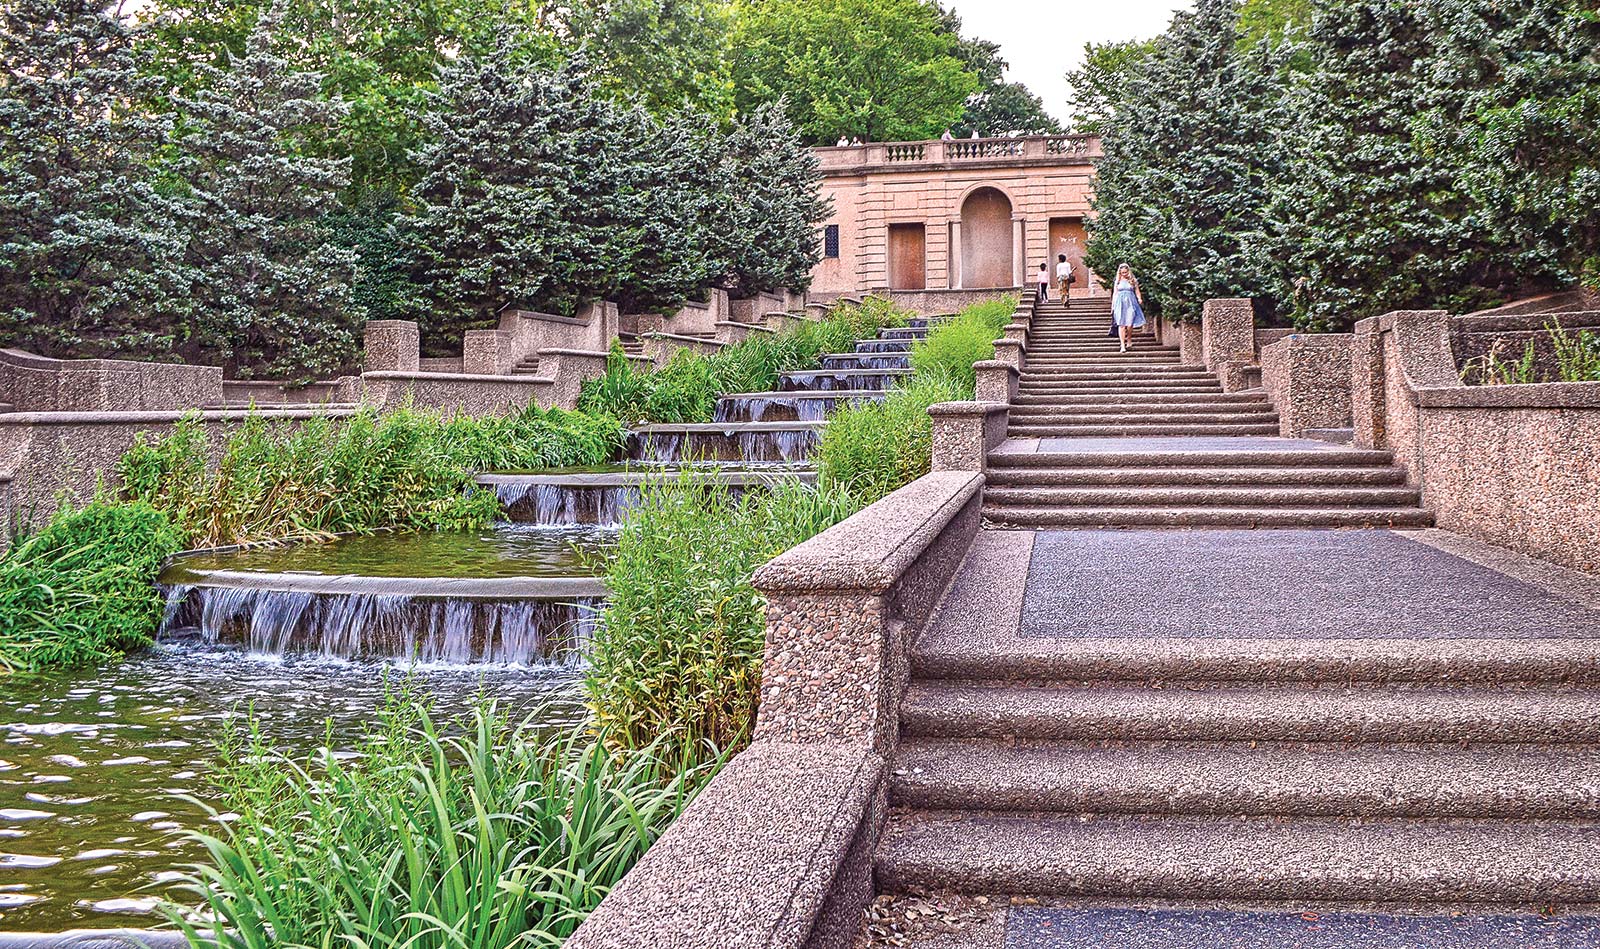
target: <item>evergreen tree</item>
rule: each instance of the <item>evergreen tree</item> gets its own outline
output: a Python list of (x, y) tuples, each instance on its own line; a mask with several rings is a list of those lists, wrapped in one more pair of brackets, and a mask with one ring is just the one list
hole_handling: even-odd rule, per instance
[(1516, 273), (1509, 275), (1507, 292), (1514, 294), (1578, 279), (1600, 287), (1600, 8), (1567, 0), (1429, 0), (1424, 9), (1439, 49), (1428, 67), (1433, 82), (1466, 89), (1459, 116), (1435, 106), (1418, 116), (1417, 136), (1427, 150), (1460, 156), (1458, 177), (1477, 210), (1520, 253)]
[(1314, 327), (1340, 326), (1364, 316), (1410, 306), (1470, 307), (1495, 295), (1519, 269), (1516, 252), (1477, 209), (1460, 176), (1459, 154), (1427, 148), (1416, 134), (1418, 116), (1434, 111), (1455, 122), (1463, 113), (1463, 87), (1432, 70), (1441, 37), (1426, 19), (1421, 5), (1404, 0), (1333, 0), (1318, 8), (1309, 31), (1310, 70), (1296, 83), (1284, 114), (1296, 123), (1286, 138), (1287, 162), (1268, 211), (1273, 233), (1260, 250), (1284, 263), (1278, 292), (1296, 291), (1296, 321)]
[(1267, 263), (1250, 248), (1263, 229), (1262, 213), (1278, 159), (1277, 141), (1268, 120), (1281, 91), (1282, 75), (1276, 52), (1263, 44), (1247, 51), (1239, 50), (1235, 0), (1199, 0), (1193, 12), (1176, 15), (1172, 28), (1124, 82), (1103, 133), (1104, 158), (1098, 163), (1087, 263), (1108, 284), (1120, 262), (1128, 262), (1139, 276), (1146, 300), (1155, 311), (1177, 319), (1197, 319), (1202, 302), (1209, 297), (1254, 295), (1270, 284)]
[(1071, 89), (1071, 127), (1077, 133), (1100, 134), (1108, 127), (1115, 108), (1125, 99), (1127, 85), (1137, 73), (1145, 59), (1153, 55), (1157, 47), (1156, 40), (1086, 43), (1083, 62), (1078, 68), (1068, 72), (1066, 78)]
[(318, 134), (337, 124), (344, 105), (321, 97), (321, 76), (293, 68), (279, 52), (286, 3), (282, 0), (263, 13), (249, 38), (245, 54), (222, 68), (202, 63), (200, 91), (179, 101), (185, 120), (179, 143), (182, 164), (197, 210), (190, 258), (201, 275), (195, 342), (204, 350), (217, 354), (234, 375), (313, 378), (349, 365), (355, 353), (359, 311), (348, 304), (356, 254), (332, 241), (327, 217), (338, 209), (338, 194), (348, 181), (350, 160), (308, 157), (301, 146), (302, 136)]
[(104, 0), (12, 0), (0, 8), (0, 274), (0, 334), (8, 343), (53, 355), (107, 355), (130, 351), (155, 352), (170, 347), (186, 309), (190, 276), (183, 264), (183, 205), (157, 188), (150, 161), (167, 131), (162, 121), (131, 106), (140, 88), (132, 27)]
[(724, 173), (717, 197), (723, 204), (722, 220), (713, 232), (713, 258), (725, 267), (715, 282), (738, 298), (781, 287), (803, 289), (809, 286), (811, 272), (821, 257), (819, 227), (829, 214), (829, 207), (820, 197), (820, 170), (814, 153), (803, 143), (780, 103), (772, 103), (739, 117), (727, 137)]
[(417, 209), (404, 230), (416, 248), (428, 305), (424, 323), (434, 338), (454, 341), (465, 327), (491, 326), (499, 309), (511, 303), (566, 314), (616, 288), (620, 215), (618, 187), (632, 176), (624, 165), (623, 129), (614, 106), (594, 92), (581, 57), (551, 71), (520, 62), (511, 44), (503, 44), (488, 56), (462, 58), (443, 73), (440, 90), (431, 97), (427, 120), (430, 141), (416, 157), (425, 174), (412, 193)]

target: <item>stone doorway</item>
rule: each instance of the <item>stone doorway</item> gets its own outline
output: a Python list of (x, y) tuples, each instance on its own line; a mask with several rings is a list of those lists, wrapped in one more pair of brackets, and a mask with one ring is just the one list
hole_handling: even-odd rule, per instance
[(896, 290), (923, 290), (926, 285), (926, 246), (925, 225), (921, 223), (897, 223), (889, 225), (888, 238), (889, 253), (888, 270), (890, 288)]
[(1007, 197), (997, 189), (985, 187), (973, 191), (964, 201), (961, 211), (962, 266), (962, 286), (966, 288), (986, 288), (1009, 287), (1014, 285), (1014, 251), (1012, 205)]
[(1086, 247), (1086, 231), (1081, 218), (1066, 218), (1056, 217), (1049, 220), (1049, 260), (1053, 270), (1059, 254), (1066, 254), (1074, 272), (1073, 296), (1088, 295), (1102, 292), (1092, 273), (1084, 266), (1083, 258)]

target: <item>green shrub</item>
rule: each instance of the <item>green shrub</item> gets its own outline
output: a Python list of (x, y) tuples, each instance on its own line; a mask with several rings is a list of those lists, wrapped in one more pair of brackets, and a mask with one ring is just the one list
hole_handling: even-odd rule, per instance
[(884, 401), (856, 403), (834, 413), (817, 449), (819, 478), (826, 490), (846, 492), (863, 503), (871, 503), (928, 472), (931, 466), (932, 426), (927, 411), (932, 404), (948, 401), (966, 401), (975, 398), (974, 362), (993, 359), (993, 344), (1014, 312), (1015, 297), (969, 306), (954, 318), (934, 326), (927, 338), (914, 344), (910, 357), (914, 373), (909, 382), (891, 391)]
[(402, 690), (386, 701), (352, 755), (336, 756), (325, 750), (310, 761), (298, 760), (268, 742), (254, 725), (225, 731), (209, 782), (216, 812), (236, 814), (214, 834), (192, 833), (207, 851), (208, 861), (194, 868), (183, 888), (200, 903), (200, 923), (185, 907), (169, 906), (167, 912), (193, 945), (231, 949), (288, 949), (344, 945), (386, 949), (499, 949), (512, 946), (558, 947), (690, 801), (721, 762), (686, 768), (650, 749), (617, 756), (581, 733), (540, 735), (533, 717), (514, 724), (492, 704), (481, 706), (448, 738), (431, 718), (426, 699)]
[(819, 476), (826, 489), (843, 491), (869, 504), (928, 472), (931, 464), (932, 428), (928, 408), (935, 403), (973, 398), (971, 390), (949, 375), (915, 375), (909, 383), (892, 391), (883, 402), (860, 402), (833, 413), (817, 452)]
[(145, 503), (125, 504), (99, 499), (81, 508), (62, 507), (42, 530), (21, 540), (0, 559), (0, 671), (32, 670), (114, 659), (127, 649), (148, 644), (164, 607), (152, 581), (163, 560), (183, 547), (182, 535), (166, 516)]
[(613, 348), (605, 376), (585, 381), (579, 402), (579, 409), (632, 421), (672, 423), (708, 422), (713, 419), (717, 398), (730, 393), (767, 391), (776, 387), (780, 373), (815, 366), (821, 354), (850, 351), (856, 339), (873, 337), (884, 327), (903, 325), (908, 315), (885, 300), (873, 297), (858, 305), (837, 305), (820, 321), (804, 323), (780, 333), (757, 335), (708, 355), (680, 349), (660, 370), (635, 369), (618, 348)]
[(208, 466), (204, 430), (198, 421), (182, 421), (171, 435), (153, 442), (141, 441), (122, 458), (119, 468), (125, 494), (168, 513), (196, 547), (274, 538), (308, 537), (392, 527), (414, 529), (471, 529), (492, 521), (500, 511), (493, 494), (476, 486), (473, 475), (482, 470), (599, 464), (611, 458), (623, 439), (620, 424), (608, 417), (532, 408), (507, 417), (451, 418), (405, 410), (379, 415), (370, 409), (343, 420), (316, 418), (299, 424), (271, 422), (255, 415), (229, 436), (216, 466)]
[(934, 373), (950, 376), (959, 382), (968, 394), (964, 398), (971, 399), (975, 386), (974, 362), (994, 359), (993, 342), (1003, 331), (1015, 310), (1016, 298), (1008, 297), (970, 306), (949, 321), (935, 326), (926, 339), (914, 345), (911, 355), (911, 366), (918, 375)]
[(646, 484), (640, 504), (629, 515), (606, 573), (609, 601), (601, 628), (592, 643), (586, 686), (595, 722), (603, 734), (624, 748), (646, 747), (666, 736), (674, 736), (692, 753), (737, 747), (746, 739), (755, 715), (765, 631), (764, 599), (750, 584), (752, 572), (765, 561), (848, 516), (858, 505), (842, 491), (819, 491), (789, 479), (735, 499), (718, 479), (688, 470), (678, 477)]
[(1548, 326), (1552, 336), (1560, 380), (1566, 382), (1600, 381), (1600, 333), (1585, 329), (1575, 334), (1569, 333), (1555, 321)]

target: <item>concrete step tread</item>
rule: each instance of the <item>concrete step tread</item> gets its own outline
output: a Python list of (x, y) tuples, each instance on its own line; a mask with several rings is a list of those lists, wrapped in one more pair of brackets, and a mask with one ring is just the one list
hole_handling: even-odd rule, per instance
[(1269, 404), (1254, 405), (1225, 405), (1218, 410), (1196, 409), (1186, 411), (1175, 407), (1142, 407), (1114, 406), (1041, 408), (1030, 407), (1011, 413), (1012, 425), (1062, 425), (1069, 426), (1085, 424), (1179, 424), (1188, 425), (1212, 423), (1269, 423), (1278, 421), (1278, 415)]
[(987, 476), (986, 489), (1017, 486), (1120, 485), (1181, 485), (1254, 486), (1271, 489), (1323, 484), (1350, 485), (1405, 484), (1405, 472), (1394, 466), (1372, 467), (1345, 466), (1341, 467), (1158, 467), (1049, 468), (994, 467)]
[(1600, 825), (1590, 822), (1296, 818), (1091, 815), (1080, 817), (951, 811), (919, 811), (892, 815), (874, 860), (879, 890), (908, 893), (939, 889), (963, 892), (1062, 896), (1249, 900), (1276, 899), (1501, 902), (1592, 902), (1600, 887)]
[(942, 616), (918, 640), (911, 654), (912, 674), (923, 681), (949, 680), (959, 684), (987, 683), (990, 687), (1037, 682), (1141, 681), (1171, 686), (1197, 682), (1213, 686), (1227, 683), (1328, 684), (1341, 687), (1357, 683), (1414, 683), (1453, 686), (1481, 684), (1504, 686), (1516, 683), (1574, 684), (1600, 682), (1600, 638), (1434, 638), (1384, 639), (1155, 637), (1064, 638), (1020, 635), (1016, 619), (989, 618), (973, 631)]
[(1183, 424), (1138, 424), (1130, 423), (1106, 424), (1029, 424), (1020, 422), (1011, 424), (1008, 429), (1008, 436), (1021, 438), (1080, 437), (1190, 436), (1260, 435), (1265, 436), (1278, 435), (1279, 427), (1276, 423), (1250, 424), (1195, 423)]
[(1191, 743), (1070, 742), (911, 738), (900, 744), (891, 774), (892, 803), (921, 808), (1055, 811), (1073, 813), (1122, 813), (1325, 816), (1567, 818), (1600, 817), (1600, 748), (1589, 746), (1540, 747), (1532, 745), (1492, 746), (1225, 742)]
[(1433, 513), (1425, 509), (1404, 507), (1311, 507), (1291, 508), (1266, 506), (1257, 508), (1217, 507), (1146, 508), (1142, 507), (1040, 507), (984, 504), (983, 516), (987, 525), (1018, 528), (1041, 527), (1369, 527), (1425, 527), (1433, 525)]
[(1293, 448), (1206, 450), (1188, 450), (1180, 448), (1152, 448), (1148, 450), (1112, 452), (1087, 451), (1083, 452), (1044, 451), (1030, 452), (991, 452), (987, 461), (993, 467), (1063, 468), (1097, 467), (1290, 467), (1387, 466), (1393, 463), (1392, 453), (1383, 450), (1338, 448), (1328, 449)]
[(1373, 683), (1185, 683), (1169, 685), (1117, 682), (1038, 686), (917, 680), (908, 688), (901, 710), (902, 733), (910, 736), (1020, 738), (1075, 740), (1269, 741), (1513, 742), (1592, 743), (1600, 739), (1600, 689), (1583, 684), (1548, 684), (1503, 686)]
[(986, 486), (984, 495), (985, 507), (1068, 506), (1159, 506), (1323, 507), (1356, 506), (1367, 507), (1416, 506), (1421, 500), (1420, 491), (1406, 486), (1333, 484), (1313, 486), (1147, 485), (1114, 485), (1054, 486)]

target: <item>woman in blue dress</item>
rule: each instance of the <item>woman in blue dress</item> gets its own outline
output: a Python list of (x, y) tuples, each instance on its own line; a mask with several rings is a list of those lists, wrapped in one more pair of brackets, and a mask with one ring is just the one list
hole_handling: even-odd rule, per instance
[(1125, 353), (1132, 342), (1132, 330), (1145, 326), (1145, 317), (1142, 306), (1142, 295), (1138, 282), (1127, 263), (1123, 263), (1117, 268), (1112, 305), (1114, 321), (1120, 340), (1120, 351)]

